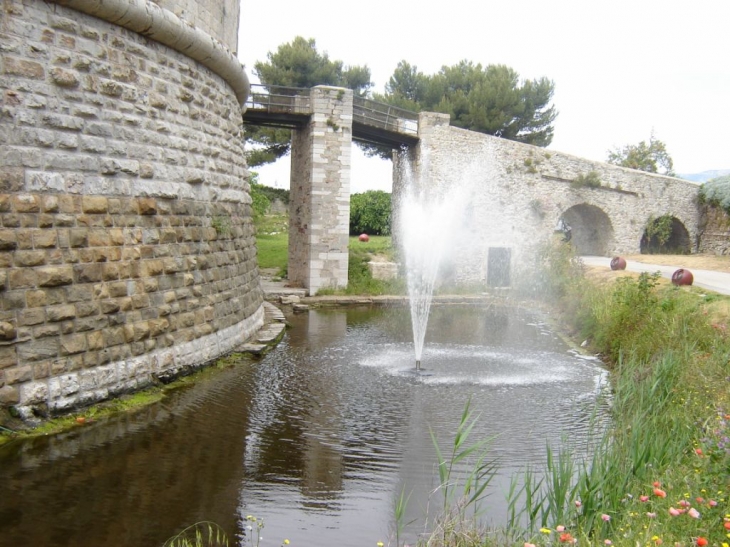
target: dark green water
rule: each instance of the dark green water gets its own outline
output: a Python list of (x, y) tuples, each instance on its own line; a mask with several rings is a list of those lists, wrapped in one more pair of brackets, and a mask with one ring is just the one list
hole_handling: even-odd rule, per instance
[(494, 308), (437, 305), (432, 310), (422, 364), (426, 375), (415, 375), (410, 320), (405, 309), (316, 311), (291, 317), (292, 326), (277, 349), (261, 360), (207, 375), (197, 384), (135, 414), (115, 417), (60, 435), (0, 447), (0, 546), (158, 546), (185, 526), (206, 519), (220, 524), (237, 543), (243, 540), (246, 514), (264, 518), (261, 546), (279, 546), (285, 537), (295, 546), (372, 545), (389, 540), (393, 527), (393, 502), (403, 489), (411, 494), (406, 520), (418, 519), (408, 530), (412, 535), (421, 529), (426, 506), (438, 504), (430, 495), (436, 486), (436, 460), (428, 428), (433, 428), (442, 446), (448, 446), (468, 398), (480, 417), (473, 438), (497, 435), (492, 451), (501, 467), (485, 506), (488, 519), (498, 524), (505, 517), (504, 492), (514, 472), (543, 462), (546, 441), (556, 446), (565, 438), (581, 449), (587, 447), (590, 416), (607, 377), (598, 362), (576, 356), (528, 310), (510, 313)]

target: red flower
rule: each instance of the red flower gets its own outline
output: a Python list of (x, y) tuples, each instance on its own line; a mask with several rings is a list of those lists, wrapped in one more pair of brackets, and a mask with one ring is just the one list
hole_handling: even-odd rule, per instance
[(723, 524), (723, 525), (726, 530), (730, 530), (730, 521), (725, 521)]
[(562, 533), (559, 537), (560, 542), (566, 543), (570, 543), (574, 542), (574, 538), (573, 537), (570, 533), (566, 532)]
[(696, 541), (696, 545), (699, 547), (704, 547), (708, 545), (708, 541), (706, 538), (699, 536)]
[(667, 495), (665, 491), (657, 487), (655, 487), (653, 491), (653, 493), (657, 496), (662, 498), (666, 498)]

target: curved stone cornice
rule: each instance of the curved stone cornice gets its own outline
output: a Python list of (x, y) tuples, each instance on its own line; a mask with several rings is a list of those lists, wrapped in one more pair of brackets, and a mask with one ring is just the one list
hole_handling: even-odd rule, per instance
[(224, 79), (233, 89), (243, 110), (250, 91), (249, 80), (240, 62), (224, 45), (202, 30), (184, 21), (173, 13), (147, 0), (50, 0), (56, 3), (120, 26), (157, 41), (199, 62)]

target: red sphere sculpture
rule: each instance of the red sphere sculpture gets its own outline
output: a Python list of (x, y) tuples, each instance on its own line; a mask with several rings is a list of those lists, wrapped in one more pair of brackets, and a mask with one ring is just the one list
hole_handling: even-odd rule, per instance
[(678, 269), (672, 274), (671, 280), (674, 285), (681, 286), (688, 286), (693, 284), (693, 275), (690, 270), (684, 269)]
[(612, 259), (610, 263), (611, 270), (625, 270), (627, 265), (626, 261), (624, 258), (620, 257), (617, 256)]
[(363, 242), (367, 242), (369, 241), (369, 237), (365, 232), (358, 237), (359, 241)]

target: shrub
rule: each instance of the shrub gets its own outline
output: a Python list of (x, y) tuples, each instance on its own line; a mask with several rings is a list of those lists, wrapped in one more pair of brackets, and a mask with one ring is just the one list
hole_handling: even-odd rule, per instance
[(700, 201), (721, 207), (726, 213), (730, 214), (730, 175), (712, 179), (703, 184), (700, 188), (699, 193)]
[(383, 191), (378, 191), (373, 190), (358, 194), (352, 194), (350, 204), (350, 235), (356, 235), (362, 233), (366, 233), (370, 235), (390, 235), (391, 231), (391, 198), (390, 194)]

